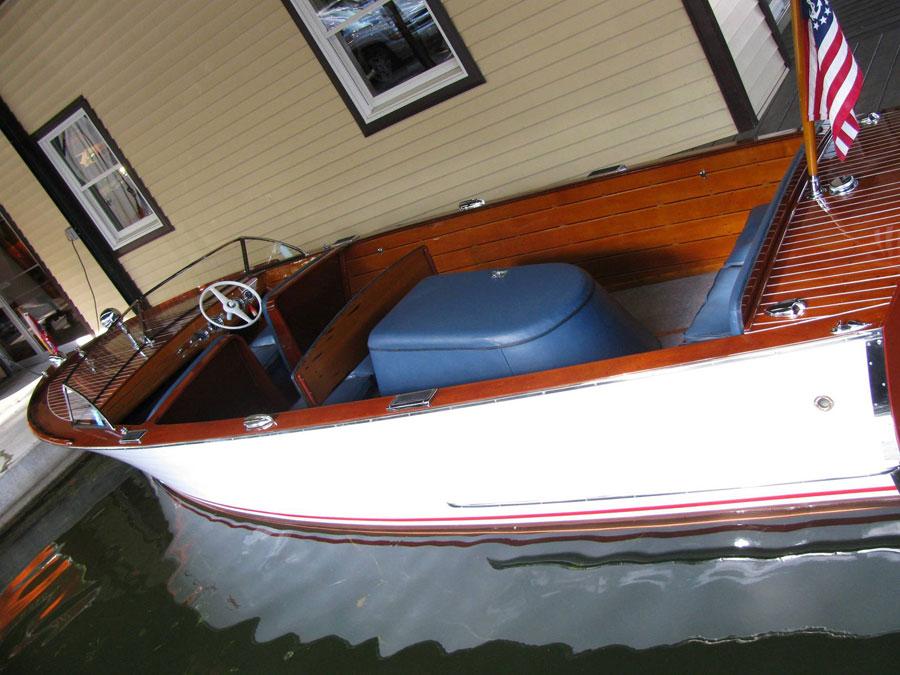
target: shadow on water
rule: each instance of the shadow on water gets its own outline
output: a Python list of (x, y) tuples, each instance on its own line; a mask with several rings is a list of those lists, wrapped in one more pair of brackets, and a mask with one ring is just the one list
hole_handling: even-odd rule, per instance
[(679, 539), (576, 535), (523, 538), (493, 537), (454, 541), (325, 536), (229, 519), (183, 502), (129, 469), (100, 458), (91, 458), (0, 540), (0, 671), (11, 672), (174, 672), (722, 672), (894, 672), (900, 647), (900, 613), (894, 595), (900, 581), (900, 513), (877, 512), (850, 524), (821, 523), (818, 528), (787, 527), (774, 531), (722, 529)]

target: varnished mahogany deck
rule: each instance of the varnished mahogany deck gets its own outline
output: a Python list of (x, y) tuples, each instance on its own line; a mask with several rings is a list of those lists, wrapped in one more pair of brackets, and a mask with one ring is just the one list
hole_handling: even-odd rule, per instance
[[(825, 198), (826, 210), (810, 196), (801, 173), (799, 186), (805, 190), (786, 224), (773, 230), (772, 236), (779, 238), (777, 252), (769, 264), (756, 310), (750, 318), (747, 331), (752, 333), (805, 322), (850, 320), (869, 310), (885, 311), (891, 300), (900, 274), (900, 167), (896, 164), (900, 150), (900, 111), (890, 111), (876, 127), (864, 127), (846, 162), (833, 159), (821, 161), (819, 170), (824, 184), (834, 176), (851, 174), (859, 180), (859, 187), (850, 195)], [(801, 318), (791, 319), (770, 317), (765, 310), (774, 304), (797, 298), (805, 300), (809, 307)]]

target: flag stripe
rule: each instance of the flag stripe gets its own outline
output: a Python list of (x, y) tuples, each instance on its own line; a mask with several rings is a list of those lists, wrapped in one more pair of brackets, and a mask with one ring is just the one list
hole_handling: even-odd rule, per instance
[(859, 129), (853, 110), (862, 88), (862, 75), (846, 39), (841, 30), (828, 0), (802, 0), (803, 14), (807, 20), (808, 50), (807, 66), (808, 98), (807, 115), (810, 120), (830, 120), (838, 158), (844, 160)]

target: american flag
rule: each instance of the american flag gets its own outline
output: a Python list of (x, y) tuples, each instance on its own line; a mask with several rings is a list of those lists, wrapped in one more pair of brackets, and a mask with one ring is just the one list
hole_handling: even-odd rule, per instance
[(843, 161), (859, 130), (853, 109), (862, 88), (863, 78), (849, 45), (842, 32), (828, 0), (801, 0), (804, 15), (808, 22), (808, 115), (810, 120), (830, 120), (833, 138), (838, 157)]

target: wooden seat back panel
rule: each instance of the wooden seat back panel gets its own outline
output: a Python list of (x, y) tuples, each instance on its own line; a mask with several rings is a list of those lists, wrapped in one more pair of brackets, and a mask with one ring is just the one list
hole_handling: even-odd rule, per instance
[(289, 369), (293, 369), (321, 332), (340, 311), (350, 297), (345, 275), (343, 249), (335, 249), (295, 275), (288, 278), (269, 292), (265, 300), (265, 311), (286, 360)]
[(320, 405), (336, 387), (365, 357), (368, 352), (368, 335), (375, 326), (420, 280), (435, 273), (434, 264), (427, 248), (423, 246), (415, 249), (392, 264), (355, 295), (325, 329), (303, 357), (294, 372), (294, 380), (306, 397), (310, 405)]
[(279, 412), (287, 409), (290, 403), (275, 385), (254, 356), (244, 339), (236, 335), (226, 335), (212, 344), (174, 385), (152, 412), (147, 422), (161, 424), (218, 420), (243, 417), (253, 414)]

